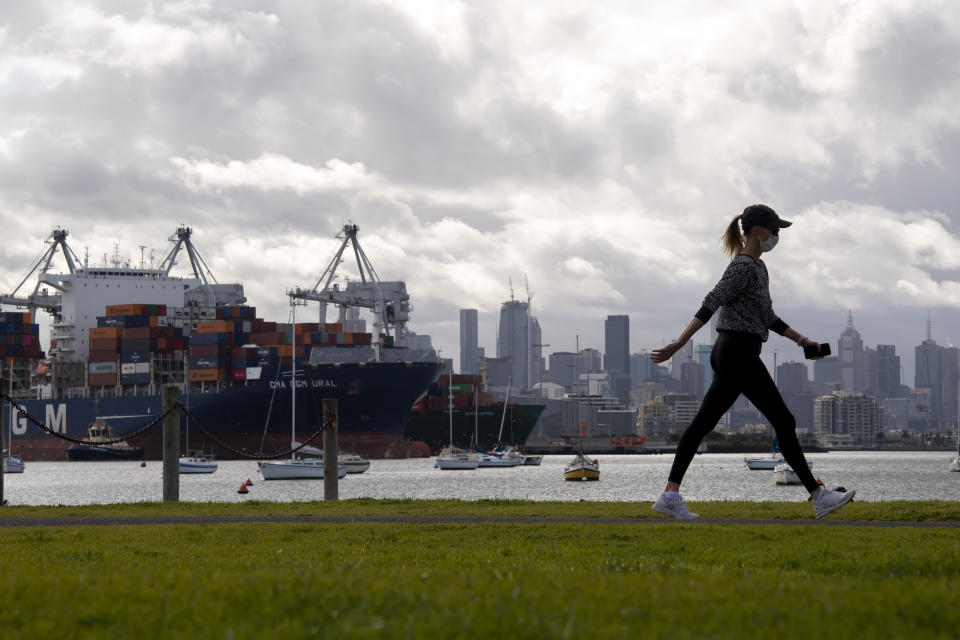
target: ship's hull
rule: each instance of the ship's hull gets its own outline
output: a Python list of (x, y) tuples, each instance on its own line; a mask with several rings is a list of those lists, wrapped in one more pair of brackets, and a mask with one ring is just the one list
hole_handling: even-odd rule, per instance
[(66, 453), (67, 459), (71, 461), (102, 461), (125, 460), (139, 460), (143, 458), (144, 454), (144, 450), (139, 447), (120, 448), (73, 444), (68, 447)]
[[(479, 407), (476, 429), (478, 433), (479, 446), (491, 450), (498, 442), (503, 419), (503, 443), (523, 446), (544, 409), (544, 405), (509, 405), (505, 420), (503, 416), (503, 403)], [(450, 444), (450, 413), (446, 411), (416, 411), (411, 413), (404, 429), (404, 438), (409, 441), (421, 441), (429, 445), (434, 454)], [(453, 410), (453, 437), (455, 446), (468, 448), (474, 439), (475, 427), (475, 412), (473, 407)]]
[[(310, 366), (306, 374), (298, 374), (296, 397), (296, 437), (302, 442), (318, 431), (322, 421), (322, 399), (338, 399), (340, 449), (376, 458), (426, 456), (431, 453), (423, 443), (403, 442), (403, 428), (412, 406), (439, 375), (439, 363), (384, 362)], [(214, 439), (191, 424), (189, 428), (190, 447), (213, 449), (219, 459), (235, 459), (243, 457), (220, 445), (214, 438), (251, 456), (260, 451), (268, 455), (288, 450), (291, 439), (291, 394), (288, 374), (285, 380), (282, 372), (265, 370), (262, 380), (244, 386), (231, 386), (216, 392), (183, 394), (180, 400), (194, 418)], [(97, 417), (104, 418), (117, 436), (133, 433), (153, 421), (162, 413), (160, 393), (145, 395), (28, 400), (21, 403), (28, 413), (54, 431), (79, 439), (87, 438), (87, 427)], [(64, 459), (69, 443), (45, 432), (9, 409), (4, 412), (4, 429), (14, 413), (12, 436), (16, 451), (24, 460)], [(162, 456), (162, 426), (158, 424), (145, 433), (130, 439), (131, 446), (143, 447), (145, 458), (158, 459)], [(187, 418), (181, 414), (181, 448), (185, 448)]]

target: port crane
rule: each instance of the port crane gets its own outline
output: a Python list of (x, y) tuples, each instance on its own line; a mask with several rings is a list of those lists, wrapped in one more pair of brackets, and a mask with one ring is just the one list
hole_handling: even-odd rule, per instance
[[(68, 245), (66, 241), (68, 234), (68, 230), (57, 227), (51, 233), (45, 242), (49, 245), (40, 258), (16, 287), (10, 294), (0, 296), (0, 304), (12, 305), (18, 308), (28, 308), (35, 319), (35, 313), (37, 309), (43, 309), (54, 313), (58, 312), (61, 306), (61, 295), (57, 293), (50, 294), (47, 288), (40, 288), (44, 283), (44, 278), (50, 267), (55, 256), (61, 251), (65, 259), (70, 273), (75, 273), (80, 263), (80, 258)], [(26, 283), (35, 273), (37, 277), (37, 283), (29, 293), (20, 293)]]
[[(405, 346), (407, 331), (406, 327), (411, 309), (404, 281), (384, 281), (380, 279), (357, 239), (359, 225), (347, 222), (336, 236), (342, 243), (314, 286), (310, 290), (296, 287), (288, 291), (291, 300), (315, 301), (320, 303), (320, 322), (326, 322), (326, 304), (333, 304), (340, 307), (340, 319), (342, 323), (347, 308), (364, 308), (372, 311), (374, 318), (374, 336), (392, 336), (396, 347)], [(344, 288), (334, 281), (337, 270), (348, 247), (353, 249), (361, 281), (349, 280)], [(374, 340), (375, 358), (380, 359), (380, 340)]]

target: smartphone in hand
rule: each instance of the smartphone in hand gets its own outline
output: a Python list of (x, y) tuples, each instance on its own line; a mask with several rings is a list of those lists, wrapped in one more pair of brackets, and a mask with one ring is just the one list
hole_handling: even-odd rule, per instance
[(819, 350), (811, 346), (804, 346), (804, 355), (806, 359), (812, 359), (831, 355), (831, 349), (829, 343), (820, 343)]

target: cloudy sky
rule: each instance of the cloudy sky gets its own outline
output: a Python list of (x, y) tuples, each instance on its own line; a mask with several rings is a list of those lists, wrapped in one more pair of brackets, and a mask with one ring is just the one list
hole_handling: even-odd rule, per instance
[[(286, 288), (314, 284), (337, 245), (332, 236), (348, 219), (360, 225), (362, 243), (382, 279), (406, 279), (415, 309), (412, 327), (459, 360), (458, 308), (479, 308), (482, 344), (492, 353), (499, 304), (511, 294), (525, 299), (524, 275), (550, 351), (602, 345), (605, 315), (630, 314), (632, 351), (659, 346), (680, 332), (726, 265), (718, 240), (728, 221), (749, 203), (766, 202), (795, 224), (767, 258), (777, 312), (800, 332), (835, 344), (850, 310), (866, 344), (896, 343), (908, 385), (913, 383), (913, 348), (922, 339), (928, 310), (937, 342), (960, 344), (960, 215), (957, 211), (960, 119), (960, 8), (948, 1), (740, 2), (493, 1), (300, 1), (160, 2), (39, 0), (0, 8), (0, 213), (6, 238), (0, 245), (0, 290), (12, 290), (44, 248), (43, 241), (55, 225), (68, 228), (73, 249), (96, 263), (119, 242), (121, 253), (139, 263), (141, 244), (164, 256), (177, 223), (193, 226), (196, 243), (220, 282), (242, 281), (251, 302), (272, 319), (286, 319)], [(766, 351), (788, 360), (801, 355), (793, 344), (775, 335)]]

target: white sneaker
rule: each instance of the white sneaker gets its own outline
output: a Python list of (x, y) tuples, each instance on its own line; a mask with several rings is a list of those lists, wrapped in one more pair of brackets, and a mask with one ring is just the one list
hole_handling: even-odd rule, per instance
[(691, 513), (688, 509), (682, 496), (675, 498), (668, 498), (662, 492), (652, 507), (655, 512), (665, 515), (670, 516), (678, 519), (691, 520), (699, 518), (698, 514)]
[(824, 488), (821, 493), (813, 502), (816, 518), (821, 519), (845, 505), (853, 499), (855, 495), (855, 490), (843, 492), (831, 490)]

